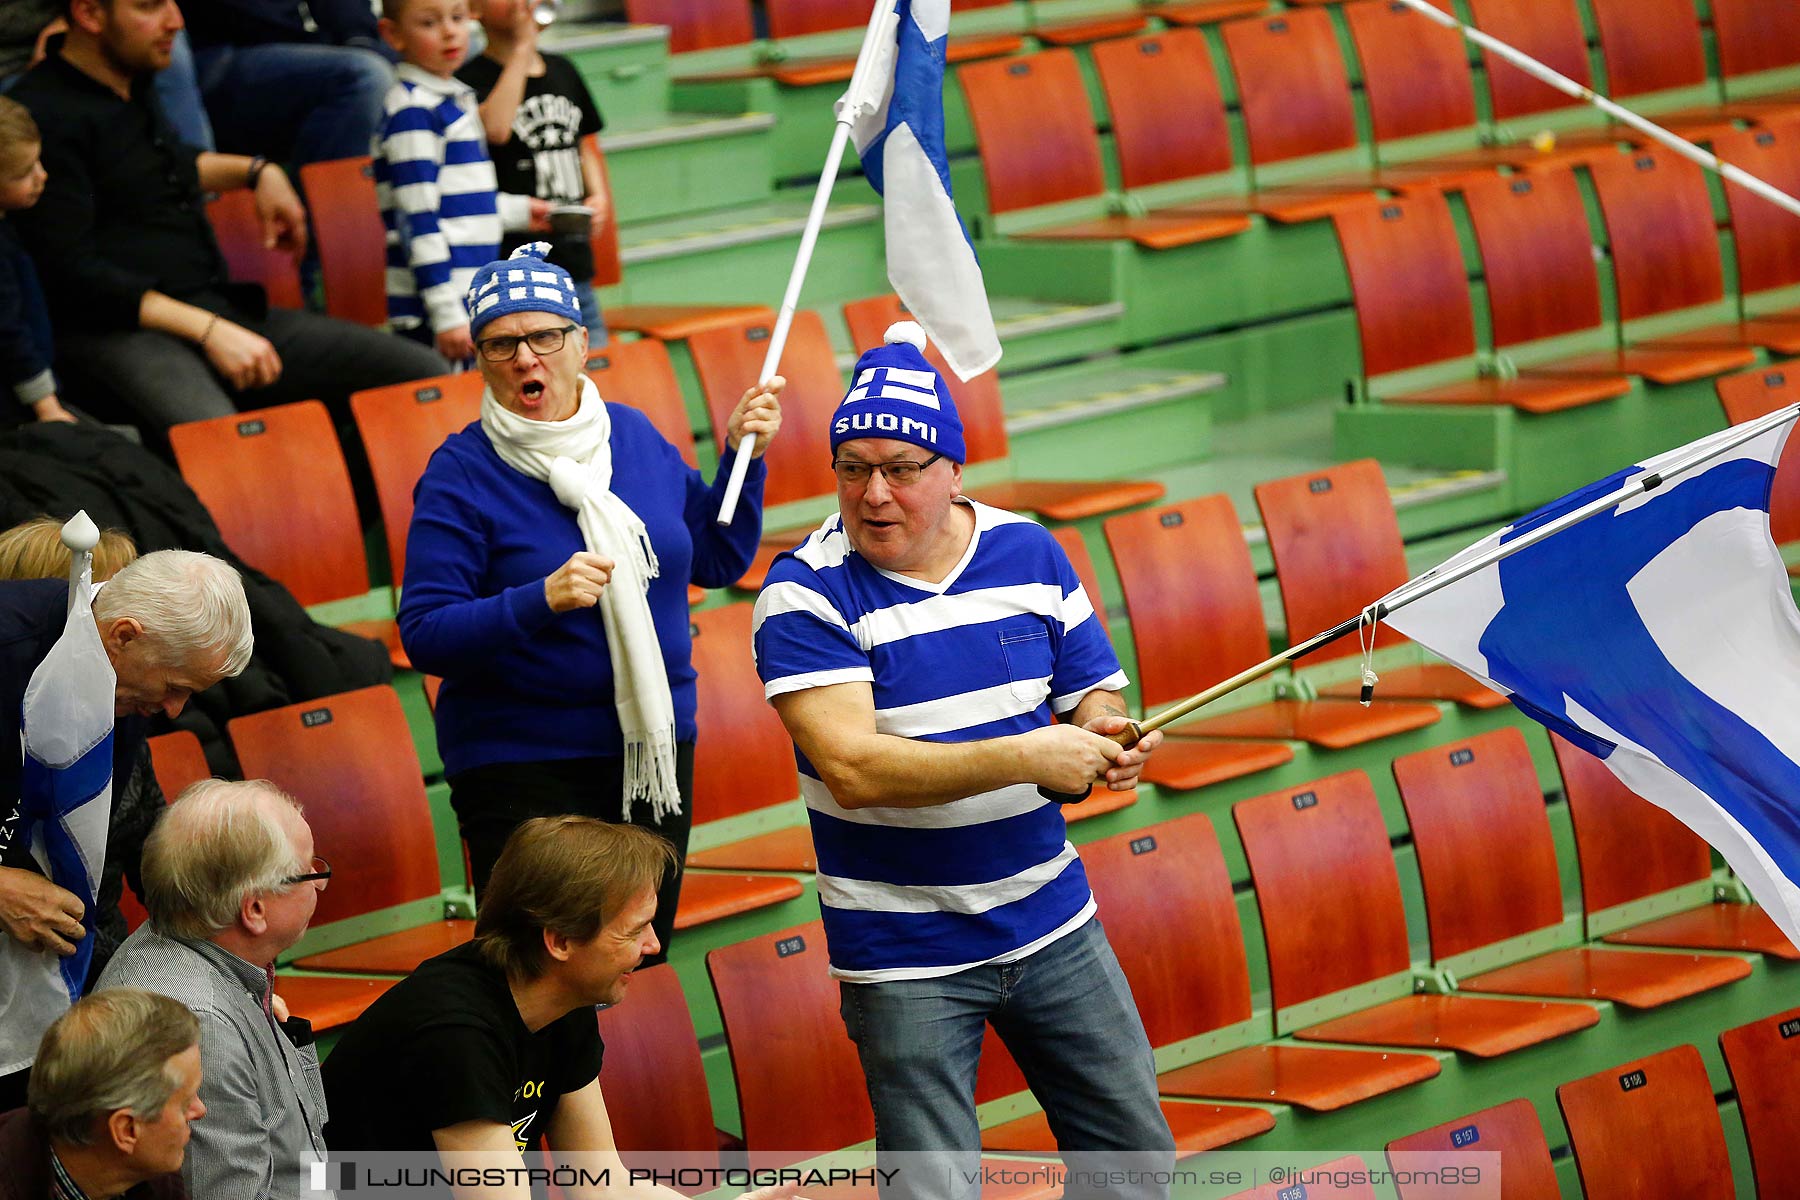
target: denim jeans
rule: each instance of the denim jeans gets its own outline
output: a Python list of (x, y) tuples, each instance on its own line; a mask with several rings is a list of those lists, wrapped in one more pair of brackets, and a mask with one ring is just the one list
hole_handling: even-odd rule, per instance
[(574, 290), (580, 303), (584, 324), (589, 335), (589, 350), (593, 351), (603, 347), (609, 342), (609, 335), (595, 289), (589, 281), (575, 281)]
[(258, 154), (297, 166), (310, 162), (367, 155), (383, 115), (383, 97), (394, 81), (393, 66), (376, 51), (355, 47), (273, 42), (257, 46), (208, 46), (195, 49), (198, 80), (210, 112), (218, 149), (229, 153)]
[[(949, 1167), (975, 1171), (980, 1133), (973, 1096), (985, 1024), (990, 1022), (1019, 1065), (1063, 1152), (1096, 1167), (1102, 1162), (1165, 1170), (1173, 1163), (1173, 1141), (1158, 1102), (1153, 1055), (1125, 979), (1097, 918), (1017, 963), (979, 967), (932, 979), (840, 985), (841, 1014), (859, 1053), (875, 1116), (877, 1150), (951, 1152), (951, 1161), (934, 1160), (931, 1171), (902, 1171), (886, 1195), (975, 1198), (981, 1189)], [(1069, 1186), (1066, 1197), (1100, 1194), (1162, 1200), (1169, 1191), (1165, 1184), (1090, 1190)], [(1126, 1153), (1129, 1158), (1107, 1159), (1105, 1153)]]
[(200, 93), (194, 56), (185, 30), (176, 34), (170, 65), (157, 73), (154, 86), (159, 103), (182, 143), (200, 150), (212, 150), (215, 146), (212, 127)]

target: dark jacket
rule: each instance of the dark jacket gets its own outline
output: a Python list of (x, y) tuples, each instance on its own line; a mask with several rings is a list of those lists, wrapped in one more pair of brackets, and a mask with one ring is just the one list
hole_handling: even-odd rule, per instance
[(355, 45), (377, 50), (380, 45), (373, 8), (366, 0), (278, 0), (180, 0), (189, 35), (196, 47), (223, 45), (247, 46), (274, 43), (299, 43)]
[(56, 385), (50, 369), (53, 343), (45, 299), (32, 261), (19, 240), (11, 222), (0, 219), (0, 427), (34, 419), (36, 415), (27, 407), (56, 392)]
[[(48, 1136), (40, 1120), (23, 1107), (0, 1114), (0, 1200), (47, 1200), (51, 1193), (51, 1172)], [(172, 1173), (145, 1181), (126, 1191), (119, 1200), (187, 1200), (187, 1191), (179, 1173)]]

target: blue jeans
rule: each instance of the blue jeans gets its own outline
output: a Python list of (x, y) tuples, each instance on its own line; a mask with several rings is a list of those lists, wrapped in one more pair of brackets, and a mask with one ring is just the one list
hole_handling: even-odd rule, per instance
[(607, 345), (609, 336), (595, 289), (590, 281), (575, 281), (573, 285), (576, 296), (580, 303), (583, 321), (589, 335), (589, 351), (597, 350)]
[(311, 162), (367, 155), (383, 115), (383, 98), (395, 79), (392, 64), (373, 50), (351, 47), (273, 42), (257, 46), (207, 46), (194, 51), (200, 87), (208, 105), (219, 150), (231, 153), (258, 154), (297, 166)]
[(200, 150), (211, 150), (215, 148), (213, 131), (198, 83), (194, 54), (185, 31), (176, 34), (170, 65), (156, 74), (154, 86), (159, 103), (182, 143)]
[[(973, 1095), (985, 1024), (991, 1022), (1026, 1077), (1065, 1156), (1086, 1152), (1130, 1154), (1117, 1163), (1166, 1170), (1173, 1163), (1174, 1143), (1159, 1105), (1152, 1052), (1122, 971), (1097, 918), (1017, 963), (976, 967), (944, 977), (868, 984), (840, 983), (841, 1013), (850, 1037), (857, 1044), (874, 1113), (879, 1151), (954, 1151), (955, 1165), (973, 1172), (981, 1139)], [(943, 1189), (896, 1187), (885, 1194), (976, 1197), (980, 1187), (951, 1173)], [(1166, 1200), (1167, 1184), (1106, 1189), (1107, 1195)], [(903, 1169), (896, 1184), (922, 1178)], [(1071, 1185), (1066, 1196), (1093, 1194)]]

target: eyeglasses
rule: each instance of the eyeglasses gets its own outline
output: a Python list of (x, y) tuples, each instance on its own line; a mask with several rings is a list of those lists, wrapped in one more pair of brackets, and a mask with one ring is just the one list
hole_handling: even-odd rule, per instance
[(909, 460), (897, 460), (878, 463), (839, 459), (832, 462), (832, 468), (838, 480), (842, 483), (853, 486), (867, 483), (875, 471), (879, 470), (887, 483), (892, 487), (901, 488), (912, 486), (918, 482), (924, 470), (944, 456), (938, 452), (922, 463)]
[(312, 871), (285, 878), (281, 883), (284, 887), (313, 882), (322, 884), (319, 890), (324, 890), (332, 876), (332, 869), (325, 859), (315, 856), (311, 861)]
[(492, 362), (506, 362), (514, 359), (519, 345), (524, 342), (539, 356), (554, 354), (563, 348), (567, 334), (579, 328), (575, 323), (560, 327), (540, 330), (521, 336), (504, 336), (482, 340), (475, 343), (477, 349), (484, 360)]

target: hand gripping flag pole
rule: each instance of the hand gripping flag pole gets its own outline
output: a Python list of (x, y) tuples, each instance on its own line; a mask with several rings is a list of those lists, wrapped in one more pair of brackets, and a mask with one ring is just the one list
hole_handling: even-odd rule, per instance
[[(879, 110), (885, 100), (884, 91), (893, 52), (898, 15), (895, 0), (876, 0), (848, 87), (836, 106), (836, 123), (795, 260), (759, 376), (759, 383), (766, 383), (775, 374), (797, 308), (798, 298), (814, 251), (830, 197), (854, 125), (860, 116)], [(719, 525), (730, 525), (757, 443), (755, 433), (741, 438), (717, 519)]]

